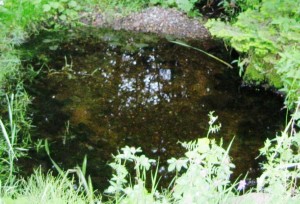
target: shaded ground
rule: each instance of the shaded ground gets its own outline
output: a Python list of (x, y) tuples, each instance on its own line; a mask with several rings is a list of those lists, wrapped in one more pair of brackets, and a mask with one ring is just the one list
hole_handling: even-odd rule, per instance
[(188, 17), (183, 13), (175, 9), (169, 8), (153, 7), (149, 7), (138, 13), (133, 13), (125, 17), (121, 17), (116, 14), (105, 14), (97, 13), (93, 14), (89, 23), (95, 26), (112, 28), (116, 30), (124, 29), (125, 30), (159, 34), (164, 35), (171, 35), (180, 38), (202, 39), (206, 39), (210, 38), (210, 34), (208, 30), (203, 26), (199, 19), (192, 19)]

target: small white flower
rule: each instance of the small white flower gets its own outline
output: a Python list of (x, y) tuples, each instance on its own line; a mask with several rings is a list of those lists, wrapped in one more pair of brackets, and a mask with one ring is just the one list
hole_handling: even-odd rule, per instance
[(245, 180), (241, 180), (239, 183), (238, 188), (237, 188), (239, 191), (244, 190), (247, 184)]
[(174, 170), (175, 169), (179, 172), (183, 166), (186, 170), (187, 166), (188, 159), (183, 159), (183, 158), (176, 160), (178, 159), (172, 158), (167, 161), (169, 164), (168, 171), (170, 172)]
[(142, 152), (141, 148), (139, 146), (138, 148), (126, 146), (123, 148), (121, 148), (121, 149), (123, 153), (120, 153), (115, 157), (119, 159), (131, 160), (135, 158), (135, 154), (138, 153)]
[(3, 6), (4, 4), (4, 0), (0, 0), (0, 6)]
[(151, 163), (155, 163), (155, 160), (147, 158), (146, 156), (142, 155), (140, 157), (136, 158), (137, 166), (138, 167), (143, 167), (147, 170), (150, 168), (151, 164)]

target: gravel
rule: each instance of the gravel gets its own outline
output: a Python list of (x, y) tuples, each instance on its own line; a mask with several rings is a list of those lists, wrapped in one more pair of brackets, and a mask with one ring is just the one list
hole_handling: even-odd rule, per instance
[(206, 39), (211, 38), (209, 31), (202, 24), (199, 19), (193, 19), (188, 17), (183, 13), (177, 10), (172, 8), (151, 7), (137, 13), (133, 13), (127, 16), (123, 17), (114, 14), (106, 15), (99, 13), (93, 15), (93, 19), (90, 23), (94, 26), (103, 27), (107, 27), (112, 28), (116, 30), (121, 30), (121, 29), (133, 31), (143, 32), (150, 33), (154, 33), (162, 35), (171, 35), (180, 38), (201, 39)]

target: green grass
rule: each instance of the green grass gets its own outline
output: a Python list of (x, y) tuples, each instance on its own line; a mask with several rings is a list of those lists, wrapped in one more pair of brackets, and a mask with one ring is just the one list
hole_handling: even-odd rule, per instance
[[(26, 133), (22, 139), (18, 138), (22, 125), (21, 123), (25, 121), (17, 120), (15, 119), (17, 114), (21, 111), (23, 114), (25, 110), (18, 110), (18, 108), (22, 108), (15, 99), (14, 95), (11, 95), (11, 97), (6, 96), (7, 105), (8, 113), (8, 123), (3, 122), (0, 118), (0, 124), (2, 135), (0, 139), (0, 154), (1, 158), (0, 163), (0, 181), (5, 181), (9, 180), (14, 177), (14, 174), (16, 171), (14, 164), (17, 159), (22, 156), (26, 153), (26, 147), (30, 138), (26, 138)], [(21, 119), (23, 118), (18, 118)]]
[(19, 180), (13, 192), (9, 194), (4, 195), (1, 200), (5, 203), (26, 204), (36, 204), (43, 203), (48, 204), (52, 204), (75, 203), (73, 204), (87, 203), (88, 199), (84, 192), (76, 189), (75, 182), (71, 179), (66, 176), (54, 176), (50, 173), (46, 174), (47, 175), (42, 174), (40, 170), (36, 170), (34, 174), (29, 178), (25, 180)]

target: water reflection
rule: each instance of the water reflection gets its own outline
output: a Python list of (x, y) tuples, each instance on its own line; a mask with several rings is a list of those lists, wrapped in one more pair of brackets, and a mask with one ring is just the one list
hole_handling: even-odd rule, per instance
[[(110, 172), (107, 162), (111, 159), (111, 154), (116, 153), (117, 149), (126, 145), (133, 146), (140, 146), (149, 157), (160, 158), (161, 164), (160, 172), (166, 177), (166, 159), (172, 156), (179, 157), (183, 155), (183, 150), (177, 142), (195, 139), (206, 134), (209, 111), (215, 110), (223, 126), (221, 131), (215, 138), (223, 137), (227, 144), (236, 136), (231, 152), (234, 162), (237, 166), (236, 174), (244, 173), (250, 169), (258, 168), (257, 163), (254, 159), (258, 154), (258, 150), (262, 145), (265, 138), (273, 136), (281, 127), (284, 113), (279, 111), (282, 105), (281, 99), (271, 93), (241, 87), (235, 70), (230, 70), (200, 53), (169, 43), (162, 39), (156, 44), (133, 51), (127, 51), (118, 46), (111, 46), (108, 42), (98, 41), (87, 38), (60, 45), (59, 51), (47, 53), (51, 60), (48, 66), (55, 70), (55, 74), (46, 72), (37, 80), (34, 91), (35, 124), (38, 128), (38, 137), (48, 138), (51, 142), (54, 159), (64, 167), (73, 167), (76, 163), (80, 163), (84, 155), (88, 155), (88, 167), (98, 187), (107, 185), (107, 176)], [(65, 55), (72, 64), (72, 72), (65, 73), (61, 68), (65, 65)], [(65, 135), (66, 121), (70, 121), (69, 135)]]

